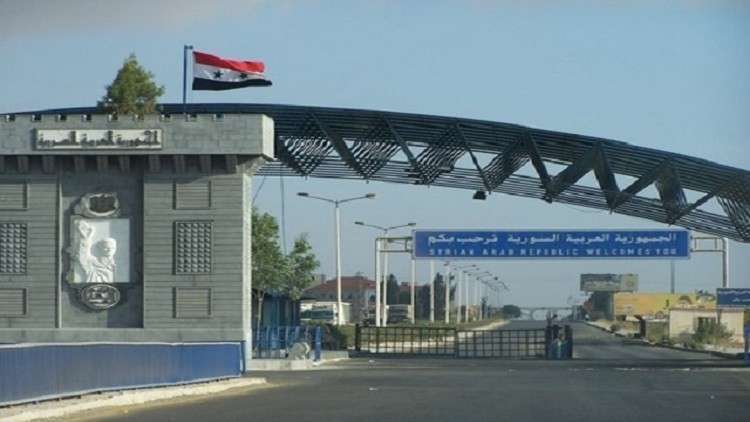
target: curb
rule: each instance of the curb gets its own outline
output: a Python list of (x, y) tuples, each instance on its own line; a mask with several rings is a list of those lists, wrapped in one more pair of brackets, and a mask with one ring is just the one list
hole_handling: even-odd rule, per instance
[(727, 359), (743, 359), (743, 353), (731, 353), (715, 351), (707, 350), (700, 350), (662, 344), (647, 342), (643, 342), (646, 344), (653, 347), (658, 347), (687, 352), (707, 354)]
[(333, 362), (338, 362), (350, 359), (350, 355), (349, 351), (323, 351), (320, 361), (315, 361), (308, 359), (301, 360), (279, 359), (267, 359), (255, 358), (251, 360), (247, 370), (252, 371), (300, 371), (316, 369), (325, 364)]
[(624, 338), (628, 338), (628, 336), (624, 334), (620, 333), (614, 332), (604, 327), (599, 326), (587, 321), (585, 323), (586, 325), (600, 330), (618, 337)]
[(53, 418), (60, 418), (81, 412), (112, 407), (128, 406), (175, 398), (195, 396), (217, 393), (231, 389), (266, 384), (266, 378), (258, 377), (245, 377), (185, 385), (121, 391), (84, 395), (74, 399), (54, 400), (5, 408), (0, 408), (0, 419), (4, 422), (22, 422)]

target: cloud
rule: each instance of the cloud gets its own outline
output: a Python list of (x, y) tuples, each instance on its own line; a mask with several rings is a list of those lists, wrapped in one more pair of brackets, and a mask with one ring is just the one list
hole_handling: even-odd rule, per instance
[(262, 0), (120, 0), (0, 0), (0, 39), (5, 41), (37, 35), (83, 33), (106, 30), (119, 31), (131, 28), (143, 31), (166, 31), (184, 28), (198, 23), (210, 21), (256, 9), (266, 1)]

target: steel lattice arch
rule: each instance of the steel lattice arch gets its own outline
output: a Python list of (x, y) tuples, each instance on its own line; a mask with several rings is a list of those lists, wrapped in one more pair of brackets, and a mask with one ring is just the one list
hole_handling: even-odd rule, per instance
[[(285, 105), (249, 104), (189, 104), (184, 110), (182, 104), (165, 104), (160, 107), (164, 114), (244, 113), (269, 115), (275, 123), (277, 161), (263, 167), (259, 174), (366, 180), (457, 188), (486, 193), (499, 193), (587, 207), (678, 226), (743, 242), (750, 242), (750, 172), (685, 155), (632, 145), (621, 141), (533, 128), (514, 124), (462, 118), (354, 109)], [(93, 107), (39, 111), (44, 114), (98, 113)], [(715, 199), (722, 209), (708, 210), (700, 208)], [(652, 184), (658, 194), (653, 198), (642, 195)], [(584, 184), (584, 176), (593, 173), (593, 183)], [(533, 170), (532, 175), (518, 172), (527, 165)], [(691, 191), (696, 197), (689, 199), (686, 193)], [(618, 183), (618, 179), (628, 179), (628, 183)]]

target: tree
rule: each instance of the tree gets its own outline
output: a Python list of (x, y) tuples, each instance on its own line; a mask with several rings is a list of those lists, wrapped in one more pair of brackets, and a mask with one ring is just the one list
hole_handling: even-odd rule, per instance
[[(409, 305), (411, 304), (411, 294), (410, 290), (406, 291), (399, 291), (398, 298), (398, 304), (402, 304)], [(416, 294), (416, 288), (415, 290), (415, 296)]]
[(399, 287), (398, 282), (394, 274), (390, 274), (387, 278), (387, 292), (386, 303), (389, 305), (394, 304), (398, 304), (398, 297)]
[(416, 318), (421, 319), (429, 319), (430, 301), (430, 287), (428, 283), (419, 287), (416, 292), (415, 305), (415, 314)]
[(519, 318), (521, 315), (521, 311), (519, 307), (515, 305), (506, 305), (502, 307), (502, 313), (504, 318), (510, 319), (515, 318)]
[(112, 83), (108, 85), (106, 94), (98, 103), (98, 107), (111, 113), (120, 114), (135, 114), (142, 115), (155, 112), (158, 98), (164, 94), (164, 87), (156, 85), (153, 80), (154, 75), (139, 64), (134, 54), (131, 54), (124, 62)]
[(285, 279), (282, 287), (285, 294), (295, 301), (300, 299), (304, 290), (313, 282), (315, 276), (314, 271), (318, 268), (320, 264), (312, 250), (312, 247), (308, 241), (306, 234), (301, 234), (295, 241), (292, 250), (286, 258), (286, 270)]
[(445, 315), (445, 287), (444, 276), (440, 273), (436, 273), (434, 281), (435, 305), (435, 320), (443, 320)]
[(257, 319), (259, 326), (262, 321), (264, 296), (268, 293), (279, 293), (287, 295), (293, 300), (299, 300), (303, 292), (312, 282), (314, 278), (314, 271), (319, 267), (319, 262), (313, 252), (312, 247), (304, 234), (295, 239), (291, 252), (286, 256), (282, 253), (279, 238), (279, 228), (275, 217), (267, 213), (261, 213), (257, 208), (253, 208), (251, 220), (252, 228), (252, 273), (253, 287), (256, 291), (258, 300)]
[[(440, 273), (436, 273), (434, 281), (435, 297), (435, 316), (436, 320), (443, 320), (445, 317), (445, 281), (447, 277)], [(451, 306), (455, 305), (456, 290), (456, 286), (449, 286), (449, 295)], [(455, 276), (451, 275), (450, 280), (454, 280)]]
[(280, 290), (282, 282), (285, 278), (286, 266), (286, 261), (279, 244), (278, 224), (273, 216), (267, 213), (261, 213), (254, 207), (251, 215), (252, 234), (251, 245), (252, 259), (252, 278), (253, 288), (257, 291), (258, 299), (258, 324), (260, 325), (262, 318), (263, 297), (267, 292)]

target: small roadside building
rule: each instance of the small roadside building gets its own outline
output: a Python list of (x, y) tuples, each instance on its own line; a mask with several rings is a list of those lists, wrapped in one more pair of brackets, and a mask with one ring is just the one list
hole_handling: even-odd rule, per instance
[(674, 339), (678, 339), (693, 335), (703, 325), (714, 323), (718, 323), (724, 326), (732, 335), (730, 342), (741, 345), (744, 341), (743, 329), (745, 317), (745, 313), (744, 309), (717, 309), (673, 308), (669, 310), (669, 336)]

